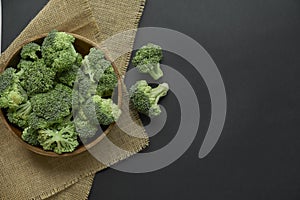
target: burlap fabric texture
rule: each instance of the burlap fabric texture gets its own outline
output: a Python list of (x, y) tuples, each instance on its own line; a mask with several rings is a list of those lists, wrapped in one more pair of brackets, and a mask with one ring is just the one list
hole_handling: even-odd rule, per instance
[[(87, 199), (95, 173), (111, 165), (136, 153), (148, 145), (148, 138), (136, 113), (127, 108), (128, 96), (125, 91), (123, 100), (124, 114), (119, 123), (124, 125), (126, 132), (115, 126), (106, 139), (99, 143), (93, 150), (95, 152), (100, 152), (104, 162), (100, 162), (87, 152), (74, 157), (66, 158), (49, 158), (35, 154), (23, 148), (15, 139), (2, 123), (0, 125), (0, 133), (1, 137), (0, 144), (0, 199), (43, 199), (47, 198), (52, 199)], [(135, 32), (145, 4), (145, 0), (124, 0), (120, 1), (114, 0), (50, 0), (47, 4), (5, 51), (0, 58), (0, 68), (4, 66), (11, 53), (21, 44), (27, 39), (39, 34), (46, 33), (54, 29), (78, 34), (86, 37), (100, 44), (114, 35), (123, 31), (134, 29), (126, 33), (122, 40), (114, 42), (114, 45), (108, 48), (111, 53), (118, 52), (125, 46), (131, 48), (134, 41)], [(117, 59), (116, 64), (124, 76), (130, 55), (130, 51)], [(112, 143), (122, 149), (118, 152), (112, 147)], [(131, 116), (133, 120), (128, 120)]]

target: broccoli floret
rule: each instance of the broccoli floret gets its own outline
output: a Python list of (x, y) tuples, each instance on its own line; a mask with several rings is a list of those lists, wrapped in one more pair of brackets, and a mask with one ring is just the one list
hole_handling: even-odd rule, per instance
[(65, 117), (60, 123), (54, 124), (54, 127), (59, 127), (57, 128), (61, 127), (64, 127), (70, 125), (74, 125), (73, 115), (71, 113), (70, 115)]
[(60, 154), (68, 152), (73, 152), (75, 149), (79, 144), (77, 140), (77, 136), (78, 136), (77, 132), (76, 132), (74, 124), (73, 125), (69, 125), (62, 127), (58, 127), (56, 128), (39, 130), (38, 133), (38, 141), (43, 148), (45, 150), (49, 150), (53, 151), (58, 154)]
[(86, 68), (87, 66), (87, 71), (90, 68), (102, 68), (101, 63), (101, 61), (105, 59), (105, 57), (104, 53), (100, 50), (96, 48), (91, 48), (88, 55), (85, 56), (82, 62), (82, 63)]
[(81, 54), (78, 53), (77, 59), (76, 61), (69, 70), (57, 74), (58, 80), (62, 83), (68, 86), (73, 87), (75, 82), (77, 79), (78, 73), (80, 73), (80, 67), (83, 59)]
[(15, 73), (16, 73), (16, 69), (12, 68), (7, 68), (0, 76), (0, 96), (5, 92), (10, 91), (14, 84), (19, 82), (18, 78)]
[[(84, 111), (84, 110), (85, 109), (83, 105), (79, 110), (75, 117), (75, 119), (79, 119), (84, 121), (88, 121), (89, 119), (89, 117), (87, 117)], [(96, 121), (95, 125), (98, 124), (98, 121)]]
[(21, 83), (21, 84), (27, 92), (28, 95), (31, 96), (35, 94), (42, 93), (46, 92), (52, 89), (54, 85), (55, 73), (53, 70), (47, 67), (46, 66), (42, 58), (38, 60), (33, 62), (28, 62), (24, 61), (18, 65), (21, 69), (22, 70), (18, 73), (22, 73), (22, 75), (20, 75)]
[(58, 80), (62, 83), (68, 86), (73, 87), (74, 83), (76, 80), (77, 75), (78, 73), (79, 67), (75, 65), (73, 65), (71, 69), (65, 72), (63, 72), (59, 74), (58, 75)]
[(27, 94), (24, 90), (19, 84), (15, 83), (10, 89), (10, 90), (3, 93), (0, 98), (0, 107), (3, 108), (8, 108), (12, 110), (15, 110), (21, 104), (27, 101), (28, 97)]
[(163, 56), (162, 55), (162, 49), (160, 46), (150, 43), (140, 48), (136, 53), (132, 61), (133, 65), (136, 66), (140, 73), (147, 73), (152, 76), (154, 80), (157, 80), (163, 76), (163, 73), (160, 67), (160, 62)]
[(97, 119), (100, 124), (104, 125), (108, 125), (112, 123), (117, 121), (121, 114), (121, 111), (117, 105), (113, 103), (112, 99), (104, 99), (97, 95), (94, 95), (94, 96), (87, 100), (85, 105), (83, 106), (83, 110), (86, 116), (89, 117), (89, 121), (94, 124), (94, 120)]
[[(35, 115), (35, 113), (30, 113), (28, 120), (28, 127), (24, 129), (22, 135), (22, 139), (28, 143), (37, 146), (42, 142), (41, 146), (42, 145), (45, 150), (54, 150), (55, 152), (60, 154), (64, 152), (70, 152), (75, 150), (76, 146), (78, 146), (77, 138), (77, 134), (75, 131), (74, 124), (71, 120), (71, 115), (61, 120), (55, 124), (55, 122), (50, 122), (46, 120)], [(52, 141), (52, 145), (48, 144)], [(66, 144), (67, 141), (70, 144)]]
[(52, 63), (52, 68), (57, 72), (62, 72), (70, 69), (76, 62), (77, 57), (77, 53), (73, 45), (68, 49), (62, 50), (59, 52), (57, 52), (56, 57)]
[(93, 113), (93, 117), (89, 116), (87, 117), (84, 112), (84, 109), (86, 108), (80, 108), (77, 113), (73, 115), (74, 117), (74, 122), (76, 130), (77, 133), (79, 134), (81, 141), (86, 142), (88, 138), (90, 138), (94, 136), (98, 130), (99, 123), (96, 116), (95, 117), (95, 112)]
[(41, 48), (42, 56), (45, 60), (46, 65), (50, 67), (56, 72), (62, 72), (70, 69), (80, 58), (73, 45), (75, 38), (71, 35), (64, 32), (59, 32), (55, 30), (53, 31), (52, 31), (46, 36), (44, 40)]
[(107, 68), (104, 73), (99, 80), (96, 91), (96, 94), (102, 97), (108, 97), (112, 95), (113, 91), (117, 85), (118, 81), (117, 77), (112, 66), (111, 66)]
[(79, 53), (78, 54), (76, 58), (76, 63), (75, 61), (74, 65), (79, 66), (81, 66), (83, 59), (82, 55)]
[(112, 99), (103, 99), (99, 96), (94, 96), (94, 98), (93, 99), (96, 105), (95, 110), (96, 108), (96, 112), (97, 118), (100, 124), (104, 125), (108, 125), (112, 123), (117, 121), (121, 114), (121, 111), (117, 105), (113, 103)]
[(16, 74), (16, 69), (11, 68), (7, 68), (0, 76), (0, 107), (3, 108), (15, 109), (21, 104), (26, 101), (27, 101), (27, 95), (23, 88), (20, 86), (19, 81), (19, 77), (17, 73)]
[(37, 94), (30, 99), (32, 105), (33, 111), (37, 116), (45, 119), (51, 122), (51, 121), (55, 121), (56, 122), (61, 120), (65, 117), (69, 115), (70, 115), (70, 110), (72, 106), (72, 91), (73, 90), (68, 87), (61, 84), (57, 84), (55, 88), (52, 90), (46, 93)]
[(39, 145), (38, 138), (38, 131), (34, 129), (30, 128), (32, 127), (28, 127), (24, 129), (22, 133), (21, 138), (28, 143), (32, 145), (37, 146)]
[(44, 129), (48, 128), (55, 123), (57, 122), (54, 121), (50, 122), (43, 118), (39, 117), (33, 112), (28, 116), (27, 122), (28, 126), (32, 128), (31, 129), (35, 130)]
[(28, 119), (32, 111), (32, 107), (30, 102), (28, 100), (27, 102), (18, 106), (16, 110), (8, 110), (7, 116), (9, 121), (14, 124), (24, 129), (25, 128), (28, 126)]
[[(21, 59), (17, 66), (18, 69), (20, 69), (19, 73), (18, 74), (24, 73), (23, 72), (25, 71), (23, 70), (29, 67), (30, 68), (33, 64), (34, 61), (32, 61)], [(20, 75), (22, 76), (24, 74)]]
[(111, 63), (105, 59), (104, 54), (101, 50), (95, 48), (91, 48), (89, 54), (85, 56), (82, 62), (82, 66), (83, 72), (89, 76), (91, 82), (98, 82), (101, 77), (106, 69), (111, 66)]
[(76, 131), (78, 132), (79, 136), (80, 137), (82, 141), (87, 141), (87, 139), (91, 138), (95, 135), (98, 130), (98, 127), (95, 125), (94, 125), (88, 121), (86, 121), (76, 120), (75, 123)]
[(81, 118), (85, 120), (85, 121), (89, 121), (89, 123), (94, 124), (99, 124), (98, 118), (96, 112), (94, 98), (94, 96), (93, 96), (86, 100), (86, 102), (81, 106), (81, 110), (80, 108), (78, 115), (82, 117)]
[[(56, 122), (49, 122), (49, 121), (37, 116), (34, 112), (31, 112), (27, 118), (27, 122), (26, 127), (22, 133), (22, 139), (28, 143), (32, 145), (38, 146), (39, 144), (38, 139), (38, 135), (39, 135), (38, 131), (42, 129), (47, 129), (51, 127)], [(63, 120), (61, 120), (57, 123), (59, 123)]]
[(92, 123), (85, 115), (81, 109), (78, 113), (74, 119), (74, 123), (75, 125), (76, 131), (79, 135), (82, 141), (86, 141), (89, 138), (93, 137), (96, 133), (98, 131), (98, 127), (97, 124)]
[(24, 46), (23, 47), (21, 51), (21, 58), (26, 60), (28, 60), (26, 59), (35, 61), (39, 59), (38, 54), (37, 56), (37, 52), (40, 52), (41, 51), (41, 47), (37, 44), (32, 42), (33, 43), (29, 43)]
[(96, 93), (97, 83), (94, 82), (90, 80), (89, 76), (84, 74), (82, 70), (79, 70), (78, 73), (77, 78), (74, 85), (74, 90), (77, 90), (79, 95), (85, 99), (85, 100), (87, 99)]
[(57, 84), (52, 92), (53, 94), (59, 98), (61, 98), (61, 101), (65, 102), (68, 106), (70, 109), (72, 106), (72, 100), (73, 90), (69, 87), (62, 84)]
[(107, 96), (111, 95), (113, 89), (116, 85), (117, 79), (110, 62), (105, 59), (104, 54), (101, 50), (95, 48), (91, 48), (89, 54), (85, 56), (82, 62), (82, 66), (80, 70), (78, 70), (77, 77), (74, 88), (79, 92), (80, 96), (84, 97), (87, 99), (96, 93)]
[(141, 81), (137, 81), (133, 86), (132, 85), (129, 91), (130, 95), (130, 98), (134, 106), (137, 110), (138, 111), (151, 117), (156, 116), (158, 116), (161, 112), (161, 110), (158, 104), (159, 99), (167, 94), (169, 87), (167, 83), (164, 83), (159, 85), (155, 88), (151, 88), (145, 80), (139, 80)]
[(80, 109), (82, 105), (86, 100), (84, 96), (83, 96), (79, 93), (78, 89), (73, 89), (72, 94), (72, 112), (74, 116)]

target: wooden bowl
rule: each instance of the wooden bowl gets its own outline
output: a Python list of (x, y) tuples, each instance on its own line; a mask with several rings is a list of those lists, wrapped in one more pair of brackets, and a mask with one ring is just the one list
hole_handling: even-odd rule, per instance
[[(0, 110), (0, 117), (4, 124), (16, 139), (27, 149), (33, 152), (44, 156), (53, 157), (65, 157), (77, 155), (96, 145), (98, 143), (108, 134), (115, 124), (115, 123), (109, 125), (107, 129), (99, 136), (88, 144), (86, 145), (82, 145), (78, 146), (74, 152), (69, 153), (57, 154), (51, 151), (46, 151), (41, 147), (32, 146), (21, 139), (22, 130), (9, 122), (4, 111)], [(74, 46), (77, 51), (84, 56), (89, 53), (90, 48), (95, 47), (100, 49), (100, 48), (97, 44), (90, 40), (82, 36), (76, 34), (68, 33), (74, 36), (75, 38)], [(19, 63), (20, 59), (20, 54), (22, 47), (26, 44), (30, 42), (34, 42), (38, 44), (42, 44), (43, 40), (47, 35), (47, 33), (35, 37), (24, 42), (11, 56), (6, 64), (4, 68), (1, 69), (0, 74), (4, 71), (6, 67), (15, 66)], [(115, 72), (118, 78), (118, 105), (121, 109), (122, 92), (121, 81), (121, 76), (117, 68), (113, 62), (111, 62)], [(104, 53), (107, 60), (111, 61), (107, 55), (109, 54), (105, 50), (101, 49)]]

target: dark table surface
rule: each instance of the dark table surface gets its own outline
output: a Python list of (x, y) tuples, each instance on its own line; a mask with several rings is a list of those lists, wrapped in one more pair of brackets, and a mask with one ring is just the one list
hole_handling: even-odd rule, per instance
[[(217, 144), (211, 153), (203, 159), (198, 159), (198, 153), (209, 123), (210, 111), (210, 100), (206, 86), (200, 76), (193, 76), (192, 69), (187, 62), (171, 54), (166, 53), (164, 62), (180, 71), (190, 82), (196, 91), (201, 111), (201, 119), (197, 136), (193, 143), (183, 156), (167, 167), (154, 172), (138, 174), (126, 173), (111, 169), (104, 170), (96, 175), (89, 199), (202, 199), (208, 200), (223, 199), (237, 200), (270, 199), (300, 199), (300, 145), (299, 122), (300, 82), (298, 78), (300, 71), (300, 2), (296, 0), (191, 0), (187, 1), (177, 0), (148, 0), (141, 22), (140, 27), (163, 27), (173, 29), (186, 34), (198, 41), (209, 53), (217, 65), (224, 81), (227, 93), (228, 107), (225, 127)], [(46, 3), (46, 0), (3, 0), (3, 47), (4, 50)], [(151, 146), (145, 152), (153, 151), (162, 147), (170, 142), (176, 133), (177, 123), (171, 123), (178, 120), (176, 108), (172, 108), (174, 114), (167, 119), (167, 126), (159, 134), (151, 138)], [(166, 98), (161, 103), (167, 107), (173, 103), (171, 98)]]

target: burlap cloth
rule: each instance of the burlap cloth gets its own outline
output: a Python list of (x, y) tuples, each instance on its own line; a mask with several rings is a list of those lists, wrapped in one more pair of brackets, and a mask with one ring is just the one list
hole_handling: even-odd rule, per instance
[[(105, 162), (101, 163), (87, 152), (74, 157), (62, 158), (51, 158), (40, 156), (29, 151), (19, 144), (1, 122), (0, 127), (0, 199), (43, 199), (47, 198), (52, 199), (87, 199), (93, 180), (95, 173), (139, 151), (148, 145), (148, 138), (138, 118), (136, 113), (132, 113), (127, 110), (121, 119), (119, 123), (127, 127), (126, 131), (131, 133), (129, 135), (116, 126), (113, 129), (108, 136), (109, 141), (127, 151), (116, 151), (110, 147), (108, 140), (104, 140), (95, 147), (95, 152), (103, 152)], [(130, 29), (136, 29), (146, 0), (50, 0), (48, 3), (34, 19), (30, 23), (0, 57), (0, 67), (3, 67), (11, 53), (25, 40), (39, 34), (48, 32), (53, 29), (76, 33), (86, 37), (100, 44), (104, 40), (117, 33)], [(115, 43), (113, 48), (108, 49), (113, 53), (114, 49), (117, 51), (125, 45), (132, 47), (135, 35), (135, 31), (128, 32), (123, 40)], [(125, 74), (126, 68), (130, 54), (129, 52), (118, 59), (116, 63), (122, 74)], [(124, 93), (124, 102), (128, 101), (128, 95)], [(134, 122), (128, 120), (129, 114), (134, 118)]]

